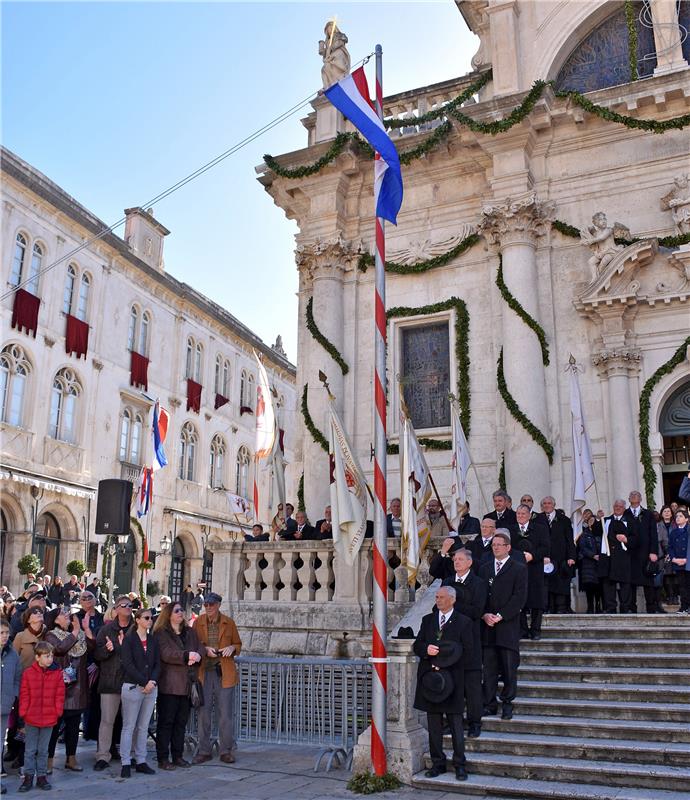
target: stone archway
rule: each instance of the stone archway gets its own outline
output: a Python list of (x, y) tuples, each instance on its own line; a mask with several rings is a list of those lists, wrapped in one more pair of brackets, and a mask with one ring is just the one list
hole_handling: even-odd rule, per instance
[(37, 519), (34, 541), (34, 552), (41, 561), (43, 573), (53, 576), (59, 574), (58, 569), (60, 561), (60, 541), (62, 537), (61, 527), (55, 515), (49, 512), (43, 512)]
[(664, 502), (668, 503), (678, 500), (678, 492), (683, 476), (687, 473), (690, 460), (690, 380), (686, 380), (666, 399), (659, 416), (659, 432), (662, 437), (663, 448), (662, 467), (663, 491)]
[(136, 591), (136, 587), (133, 587), (137, 557), (136, 536), (131, 530), (127, 541), (124, 546), (118, 546), (115, 561), (114, 583), (116, 595), (127, 594), (132, 591)]

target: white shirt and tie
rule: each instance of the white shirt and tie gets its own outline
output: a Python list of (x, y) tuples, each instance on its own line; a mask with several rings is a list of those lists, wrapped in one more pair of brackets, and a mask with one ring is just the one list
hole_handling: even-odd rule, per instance
[(451, 617), (453, 612), (452, 608), (445, 613), (439, 612), (439, 629), (443, 628), (447, 624)]
[(456, 572), (455, 579), (455, 583), (460, 583), (458, 584), (463, 585), (466, 579), (470, 572), (469, 570), (464, 574), (459, 576)]
[(500, 560), (496, 559), (495, 562), (495, 574), (498, 575), (498, 574), (505, 565), (507, 562), (509, 557), (504, 558), (506, 559)]
[(525, 534), (527, 530), (528, 524), (521, 524), (520, 527), (521, 532), (524, 534)]

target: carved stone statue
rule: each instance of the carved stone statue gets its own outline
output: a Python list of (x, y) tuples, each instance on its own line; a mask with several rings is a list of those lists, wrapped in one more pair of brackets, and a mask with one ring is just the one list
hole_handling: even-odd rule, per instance
[(626, 238), (631, 237), (628, 229), (619, 223), (614, 223), (613, 227), (608, 226), (606, 215), (601, 211), (594, 214), (592, 218), (592, 225), (588, 227), (587, 231), (581, 231), (580, 235), (582, 242), (590, 247), (592, 254), (588, 262), (593, 274), (593, 278), (597, 277), (618, 253), (624, 249), (624, 245), (616, 245), (615, 236)]
[(329, 20), (324, 29), (325, 40), (319, 41), (319, 54), (323, 59), (323, 64), (321, 72), (323, 87), (327, 88), (338, 81), (350, 72), (351, 64), (350, 55), (346, 46), (348, 42), (347, 36), (338, 29), (334, 20)]
[(275, 342), (272, 346), (272, 349), (281, 356), (286, 357), (286, 354), (283, 345), (282, 335), (278, 334)]
[(678, 177), (674, 178), (674, 188), (666, 195), (661, 200), (661, 206), (662, 210), (671, 210), (674, 223), (678, 234), (683, 234), (690, 233), (690, 176), (686, 174)]

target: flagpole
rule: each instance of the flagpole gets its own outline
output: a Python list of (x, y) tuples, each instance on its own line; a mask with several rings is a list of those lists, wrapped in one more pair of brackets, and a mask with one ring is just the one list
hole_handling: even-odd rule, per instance
[[(373, 665), (371, 758), (375, 774), (381, 776), (387, 773), (386, 752), (387, 692), (387, 565), (385, 556), (387, 551), (386, 518), (387, 499), (386, 494), (386, 408), (386, 330), (387, 326), (385, 306), (385, 237), (384, 220), (376, 216), (375, 223), (375, 374), (374, 379), (375, 413), (374, 492), (376, 497), (374, 523), (373, 568), (374, 579), (373, 602), (372, 661)], [(375, 49), (376, 69), (376, 114), (383, 121), (382, 63), (382, 46), (377, 44)], [(378, 197), (378, 189), (375, 176), (375, 207)], [(380, 154), (376, 153), (376, 161), (380, 160)]]

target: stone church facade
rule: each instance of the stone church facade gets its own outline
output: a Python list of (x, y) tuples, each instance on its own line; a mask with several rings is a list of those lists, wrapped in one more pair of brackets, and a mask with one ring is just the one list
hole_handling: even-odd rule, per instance
[[(388, 399), (389, 451), (398, 443), (400, 385), (444, 501), (450, 497), (449, 390), (459, 397), (476, 474), (470, 474), (469, 493), (472, 509), (481, 516), (501, 481), (513, 497), (554, 495), (558, 505), (569, 511), (572, 455), (568, 363), (571, 355), (576, 359), (596, 474), (596, 489), (588, 493), (588, 505), (610, 509), (613, 499), (639, 487), (654, 506), (673, 499), (688, 460), (690, 436), (690, 381), (686, 351), (690, 329), (690, 139), (687, 116), (690, 112), (690, 4), (663, 0), (631, 4), (633, 34), (622, 2), (456, 2), (463, 19), (481, 40), (470, 75), (384, 98), (384, 114), (403, 160), (405, 196), (397, 227), (387, 225)], [(327, 429), (327, 396), (317, 376), (323, 370), (364, 469), (372, 476), (374, 339), (373, 172), (371, 157), (346, 134), (354, 129), (320, 96), (305, 120), (306, 148), (267, 160), (259, 180), (285, 214), (298, 223), (296, 258), (299, 277), (298, 401), (302, 409), (295, 440), (297, 466), (302, 465), (306, 509), (317, 516), (328, 499), (327, 455), (317, 440)], [(399, 461), (395, 454), (388, 457), (388, 498), (399, 494)], [(326, 162), (320, 169), (309, 169), (319, 158)]]

